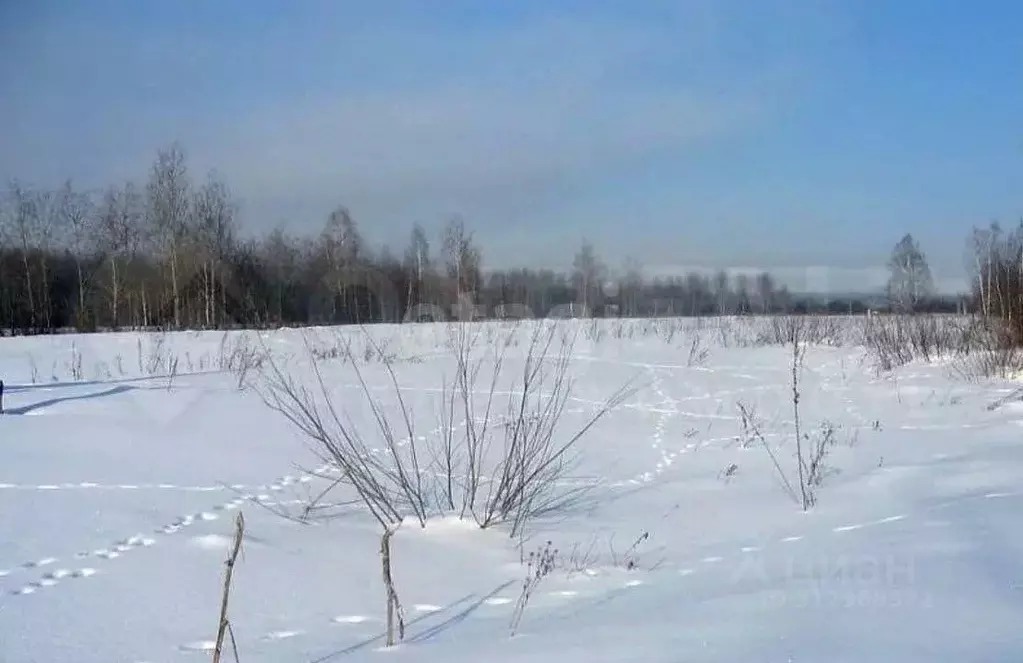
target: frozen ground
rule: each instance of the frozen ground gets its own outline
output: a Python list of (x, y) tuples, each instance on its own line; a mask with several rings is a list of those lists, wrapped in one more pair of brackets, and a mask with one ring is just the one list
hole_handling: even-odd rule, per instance
[[(257, 393), (258, 371), (240, 377), (224, 360), (244, 344), (239, 335), (182, 333), (161, 336), (133, 334), (0, 339), (0, 375), (7, 384), (0, 434), (0, 658), (4, 663), (127, 663), (207, 660), (216, 629), (223, 570), (236, 513), (244, 511), (247, 534), (235, 576), (230, 615), (243, 663), (372, 660), (391, 655), (410, 661), (899, 661), (1021, 661), (1023, 655), (1023, 403), (1015, 398), (988, 408), (1017, 389), (1011, 382), (957, 382), (946, 364), (915, 364), (878, 377), (856, 347), (810, 347), (801, 378), (803, 428), (812, 433), (829, 421), (836, 434), (817, 506), (805, 514), (784, 494), (763, 445), (744, 434), (736, 402), (755, 407), (762, 431), (786, 470), (792, 469), (791, 349), (784, 347), (738, 347), (723, 334), (705, 332), (706, 361), (691, 366), (693, 332), (665, 333), (660, 322), (634, 321), (630, 333), (582, 334), (570, 368), (577, 381), (563, 423), (568, 432), (625, 381), (636, 378), (645, 387), (606, 418), (580, 442), (580, 465), (564, 484), (592, 486), (577, 507), (533, 523), (524, 541), (447, 517), (400, 529), (394, 540), (394, 574), (409, 626), (404, 644), (383, 651), (383, 592), (378, 559), (379, 530), (366, 512), (352, 505), (306, 525), (273, 513), (297, 513), (331, 476), (290, 424), (265, 406)], [(417, 421), (419, 443), (426, 449), (438, 439), (438, 398), (453, 367), (442, 326), (406, 325), (370, 329), (389, 354)], [(327, 357), (318, 363), (335, 398), (373, 442), (362, 390), (351, 367)], [(559, 550), (557, 568), (536, 588), (514, 637), (509, 625), (526, 571), (520, 557), (548, 541)], [(390, 404), (389, 376), (352, 330), (355, 352), (370, 389)], [(285, 330), (261, 335), (277, 357), (306, 355), (301, 332)]]

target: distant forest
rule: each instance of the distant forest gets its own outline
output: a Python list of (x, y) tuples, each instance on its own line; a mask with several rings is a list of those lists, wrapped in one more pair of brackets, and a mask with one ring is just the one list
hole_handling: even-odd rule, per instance
[[(620, 270), (611, 270), (585, 240), (565, 271), (524, 269), (485, 270), (485, 256), (466, 221), (456, 217), (432, 234), (419, 225), (412, 226), (406, 247), (368, 246), (356, 220), (341, 206), (324, 218), (321, 232), (300, 238), (277, 229), (260, 238), (242, 238), (239, 210), (226, 184), (213, 175), (198, 183), (190, 177), (182, 148), (174, 145), (158, 153), (144, 182), (113, 185), (101, 191), (82, 191), (69, 182), (56, 190), (38, 189), (13, 180), (0, 199), (0, 328), (7, 333), (51, 333), (56, 331), (139, 328), (192, 329), (318, 325), (457, 319), (560, 315), (579, 316), (688, 316), (799, 313), (859, 314), (888, 307), (887, 301), (793, 295), (768, 275), (690, 274), (673, 278), (647, 279), (636, 261), (628, 261)], [(909, 249), (917, 252), (912, 269), (903, 260), (907, 246), (897, 247), (892, 256), (893, 284), (901, 272), (903, 296), (887, 298), (915, 311), (956, 312), (973, 305), (977, 298), (937, 297), (931, 292), (924, 258), (910, 238)], [(1019, 233), (998, 240), (1015, 251)]]

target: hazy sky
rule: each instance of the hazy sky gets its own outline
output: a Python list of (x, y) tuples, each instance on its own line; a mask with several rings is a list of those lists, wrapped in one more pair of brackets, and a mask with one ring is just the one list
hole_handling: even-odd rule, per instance
[(653, 274), (699, 266), (768, 269), (837, 289), (878, 285), (890, 247), (907, 231), (919, 240), (939, 281), (954, 284), (963, 274), (965, 238), (972, 224), (1015, 223), (1023, 208), (1023, 4), (1012, 0), (626, 0), (234, 1), (225, 0), (99, 1), (0, 0), (0, 176), (48, 186), (70, 176), (84, 187), (144, 178), (157, 148), (180, 140), (197, 179), (215, 167), (240, 200), (246, 224), (258, 231), (280, 224), (295, 232), (318, 230), (331, 207), (346, 204), (372, 241), (404, 244), (413, 221), (435, 228), (457, 213), (478, 233), (488, 264), (568, 267), (584, 234), (612, 266), (632, 254)]

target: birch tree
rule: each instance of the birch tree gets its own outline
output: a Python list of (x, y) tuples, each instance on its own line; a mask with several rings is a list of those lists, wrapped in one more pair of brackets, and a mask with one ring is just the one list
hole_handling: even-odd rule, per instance
[(415, 297), (422, 298), (425, 291), (425, 280), (432, 267), (430, 252), (430, 245), (425, 231), (420, 224), (415, 223), (411, 232), (410, 243), (405, 253), (403, 265), (406, 271), (411, 277), (409, 281), (409, 287), (406, 299), (406, 310), (410, 310), (414, 304), (419, 303), (414, 301)]
[(349, 286), (363, 252), (364, 243), (355, 221), (346, 207), (337, 207), (329, 216), (321, 237), (322, 249), (329, 267), (328, 280), (344, 306), (349, 306)]
[(34, 328), (38, 325), (37, 312), (37, 302), (35, 291), (32, 267), (30, 263), (30, 253), (36, 245), (38, 210), (32, 192), (16, 181), (12, 181), (8, 188), (9, 207), (11, 216), (10, 231), (20, 250), (21, 261), (23, 269), (26, 301), (28, 306), (30, 327)]
[(76, 325), (81, 329), (87, 325), (88, 310), (86, 304), (86, 285), (83, 266), (83, 258), (94, 248), (96, 239), (95, 207), (91, 196), (86, 192), (75, 191), (71, 180), (67, 180), (58, 192), (58, 215), (67, 237), (68, 245), (74, 258), (77, 281), (77, 305), (75, 317)]
[(887, 288), (889, 298), (893, 307), (902, 311), (912, 311), (927, 297), (931, 296), (933, 289), (933, 282), (926, 258), (911, 234), (906, 234), (894, 247), (888, 264), (890, 275)]
[(577, 295), (577, 299), (582, 306), (584, 315), (590, 315), (603, 279), (606, 273), (606, 268), (599, 259), (591, 242), (584, 240), (573, 261), (573, 274), (572, 279)]
[(184, 152), (175, 144), (169, 148), (159, 151), (151, 170), (147, 190), (147, 196), (149, 221), (154, 239), (166, 262), (169, 272), (174, 328), (182, 328), (180, 289), (180, 260), (182, 247), (186, 236), (190, 202), (190, 190)]
[(235, 209), (226, 184), (212, 173), (207, 182), (194, 193), (192, 214), (194, 238), (197, 248), (195, 255), (201, 274), (202, 294), (201, 298), (203, 323), (208, 328), (222, 324), (221, 315), (226, 311), (227, 279), (225, 260), (234, 240), (235, 228)]
[[(109, 280), (107, 288), (111, 326), (116, 329), (121, 325), (123, 317), (121, 305), (126, 295), (125, 273), (140, 242), (143, 222), (143, 196), (133, 184), (127, 183), (122, 187), (110, 187), (104, 192), (97, 219), (97, 242), (107, 267)], [(145, 283), (138, 283), (142, 308), (141, 325), (148, 325), (148, 314), (145, 295)]]
[(481, 251), (475, 243), (473, 235), (460, 217), (453, 217), (445, 227), (442, 236), (442, 249), (447, 275), (455, 285), (459, 319), (470, 319), (475, 316), (475, 300), (482, 284), (481, 263)]

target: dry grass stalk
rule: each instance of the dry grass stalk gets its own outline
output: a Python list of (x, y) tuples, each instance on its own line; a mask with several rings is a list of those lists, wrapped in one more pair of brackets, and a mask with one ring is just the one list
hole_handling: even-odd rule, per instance
[(394, 585), (391, 569), (391, 555), (390, 540), (396, 530), (388, 527), (384, 529), (381, 539), (381, 545), (380, 552), (381, 556), (383, 580), (385, 588), (387, 602), (386, 611), (386, 643), (388, 647), (395, 646), (395, 620), (397, 623), (399, 640), (404, 640), (405, 634), (405, 627), (402, 607)]
[(241, 550), (241, 546), (244, 533), (244, 517), (240, 511), (236, 519), (236, 525), (232, 548), (225, 564), (226, 566), (217, 636), (213, 654), (213, 663), (220, 663), (225, 637), (230, 634), (233, 652), (236, 663), (239, 660), (237, 646), (234, 635), (228, 616), (229, 600), (233, 577), (233, 573), (238, 556)]

